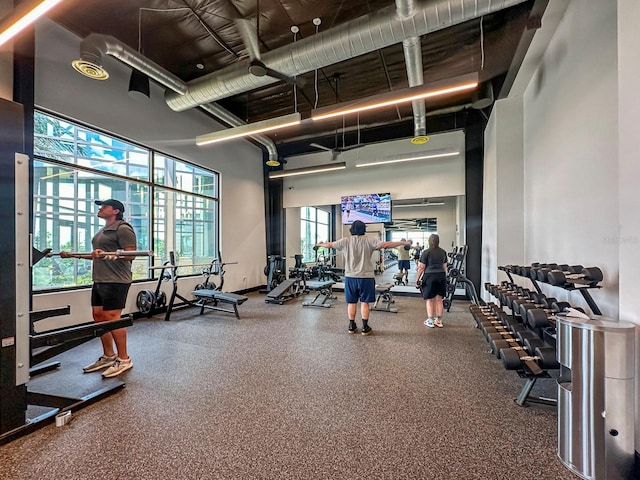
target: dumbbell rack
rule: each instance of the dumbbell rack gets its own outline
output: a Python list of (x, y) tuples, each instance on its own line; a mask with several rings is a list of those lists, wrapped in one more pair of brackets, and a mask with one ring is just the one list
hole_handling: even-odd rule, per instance
[(468, 288), (466, 282), (462, 282), (463, 273), (464, 273), (463, 267), (468, 249), (467, 245), (453, 247), (452, 251), (448, 253), (449, 262), (447, 272), (447, 277), (446, 296), (443, 300), (443, 305), (449, 313), (456, 289), (459, 283), (463, 283), (464, 289)]
[[(479, 307), (472, 304), (469, 308), (476, 322), (476, 327), (480, 329), (485, 337), (492, 345), (491, 353), (502, 359), (502, 349), (497, 347), (510, 348), (500, 344), (509, 343), (516, 346), (516, 339), (519, 335), (518, 348), (522, 348), (519, 344), (524, 342), (525, 338), (523, 334), (527, 329), (523, 326), (517, 324), (514, 320), (510, 322), (499, 306), (490, 303), (483, 307)], [(539, 378), (554, 378), (535, 361), (522, 361), (521, 366), (515, 370), (519, 377), (526, 380), (518, 397), (514, 400), (516, 404), (523, 407), (530, 403), (549, 405), (557, 405), (555, 399), (533, 396), (531, 392)], [(503, 358), (504, 367), (509, 370), (514, 368), (508, 366), (509, 362), (505, 362)], [(499, 338), (504, 340), (495, 340)]]
[[(554, 285), (556, 288), (560, 288), (566, 291), (579, 291), (591, 310), (595, 315), (602, 315), (601, 311), (594, 300), (589, 291), (591, 289), (599, 289), (603, 286), (586, 283), (587, 284), (568, 284), (562, 286)], [(538, 293), (542, 293), (539, 283), (539, 279), (533, 277), (531, 274), (532, 268), (543, 267), (550, 264), (537, 264), (536, 266), (524, 267), (511, 265), (503, 266), (499, 266), (498, 270), (504, 271), (507, 275), (512, 283), (515, 283), (511, 275), (513, 274), (524, 277), (529, 279)]]

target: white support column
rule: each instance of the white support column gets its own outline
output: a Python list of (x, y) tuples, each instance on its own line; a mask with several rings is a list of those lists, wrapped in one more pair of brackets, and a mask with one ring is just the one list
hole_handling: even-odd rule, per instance
[[(638, 133), (640, 129), (640, 100), (637, 95), (640, 90), (640, 64), (638, 60), (637, 46), (640, 36), (637, 28), (640, 23), (640, 3), (636, 0), (618, 0), (618, 66), (619, 170), (619, 268), (619, 310), (621, 319), (640, 324), (640, 299), (638, 295), (640, 255), (640, 222), (637, 217), (640, 210), (640, 198), (637, 185), (640, 178), (640, 161), (638, 161)], [(636, 354), (635, 392), (636, 400), (635, 419), (636, 417), (635, 446), (636, 452), (640, 452), (640, 376), (640, 355)], [(640, 333), (637, 333), (636, 352), (640, 352)]]

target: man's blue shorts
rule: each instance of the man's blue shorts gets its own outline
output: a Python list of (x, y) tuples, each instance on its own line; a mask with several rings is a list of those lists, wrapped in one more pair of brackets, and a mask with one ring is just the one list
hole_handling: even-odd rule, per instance
[(398, 260), (398, 266), (399, 270), (403, 270), (403, 269), (408, 271), (410, 268), (410, 260)]
[(345, 277), (345, 299), (348, 304), (354, 304), (358, 303), (358, 300), (365, 303), (371, 303), (375, 301), (375, 278), (361, 278)]

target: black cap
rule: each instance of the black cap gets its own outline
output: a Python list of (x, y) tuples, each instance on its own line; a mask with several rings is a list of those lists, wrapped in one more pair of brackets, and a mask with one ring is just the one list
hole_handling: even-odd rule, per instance
[(366, 227), (365, 223), (359, 220), (355, 220), (352, 224), (350, 228), (350, 231), (351, 235), (365, 235), (366, 231)]
[(112, 208), (117, 209), (121, 212), (122, 214), (125, 210), (123, 203), (115, 199), (108, 199), (106, 200), (97, 200), (96, 199), (95, 204), (100, 206), (105, 205), (111, 206)]

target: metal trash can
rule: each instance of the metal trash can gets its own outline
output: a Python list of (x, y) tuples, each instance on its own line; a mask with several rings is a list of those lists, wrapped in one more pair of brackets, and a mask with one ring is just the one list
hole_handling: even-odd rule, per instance
[(634, 431), (635, 426), (634, 387), (635, 365), (635, 324), (599, 316), (591, 316), (587, 319), (558, 315), (556, 323), (557, 335), (557, 357), (561, 366), (558, 381), (558, 457), (568, 469), (585, 479), (629, 479), (633, 468), (635, 456)]

